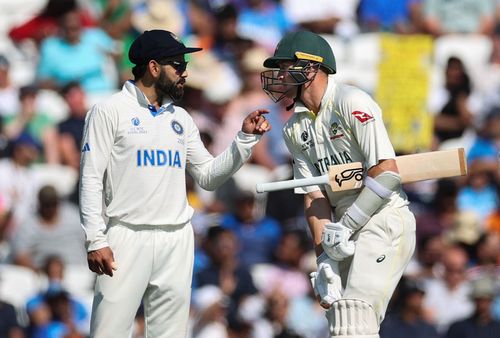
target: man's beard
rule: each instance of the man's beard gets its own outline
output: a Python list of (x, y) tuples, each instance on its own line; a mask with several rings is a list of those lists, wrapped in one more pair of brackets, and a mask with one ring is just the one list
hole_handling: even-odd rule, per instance
[(166, 71), (162, 70), (158, 80), (155, 84), (155, 89), (158, 99), (158, 103), (162, 105), (163, 98), (168, 95), (175, 102), (176, 102), (182, 99), (184, 93), (183, 86), (178, 86), (179, 83), (183, 83), (185, 82), (184, 78), (180, 77), (175, 81), (171, 81), (167, 76)]

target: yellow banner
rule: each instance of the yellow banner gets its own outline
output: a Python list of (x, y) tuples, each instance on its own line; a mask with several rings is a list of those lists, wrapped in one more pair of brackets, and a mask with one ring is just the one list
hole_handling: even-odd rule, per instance
[(379, 80), (375, 95), (377, 101), (381, 107), (390, 138), (396, 151), (404, 153), (413, 153), (419, 150), (429, 150), (432, 140), (432, 118), (426, 108), (430, 77), (433, 42), (429, 36), (419, 35), (404, 35), (382, 34), (380, 39), (382, 56), (379, 66)]

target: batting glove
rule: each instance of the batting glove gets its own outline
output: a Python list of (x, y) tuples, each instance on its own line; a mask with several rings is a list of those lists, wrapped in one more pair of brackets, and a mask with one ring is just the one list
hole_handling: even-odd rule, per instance
[(341, 280), (339, 273), (338, 263), (330, 258), (329, 258), (327, 254), (323, 252), (317, 259), (317, 263), (318, 267), (317, 272), (310, 273), (310, 279), (314, 292), (322, 307), (329, 308), (333, 302), (341, 298), (342, 297), (341, 290)]
[(341, 223), (335, 222), (337, 223), (329, 223), (325, 224), (322, 234), (322, 246), (325, 253), (332, 259), (336, 261), (341, 261), (348, 257), (352, 256), (355, 251), (355, 242), (349, 239), (353, 232), (353, 231), (348, 228)]

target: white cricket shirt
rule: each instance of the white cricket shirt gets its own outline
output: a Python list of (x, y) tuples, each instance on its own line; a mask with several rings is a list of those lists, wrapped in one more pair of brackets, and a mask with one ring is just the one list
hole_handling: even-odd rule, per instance
[[(329, 166), (353, 162), (362, 162), (366, 170), (377, 164), (381, 160), (395, 158), (395, 153), (383, 122), (381, 109), (368, 94), (357, 88), (352, 86), (337, 83), (331, 74), (328, 78), (328, 85), (321, 102), (320, 110), (317, 115), (313, 113), (301, 103), (297, 102), (294, 113), (284, 126), (283, 133), (286, 144), (294, 159), (294, 179), (317, 176), (327, 174)], [(312, 186), (294, 189), (296, 193), (305, 193), (318, 190), (326, 190), (330, 202), (336, 209), (335, 213), (338, 218), (352, 204), (359, 193), (361, 189), (334, 193), (329, 186), (324, 187)], [(406, 204), (406, 197), (401, 194), (394, 194), (388, 205), (401, 204)]]
[(122, 91), (103, 102), (94, 106), (87, 115), (82, 146), (80, 181), (80, 212), (82, 225), (86, 234), (88, 251), (94, 250), (107, 246), (105, 231), (106, 227), (103, 215), (103, 193), (105, 208), (104, 214), (112, 222), (121, 222), (136, 225), (154, 225), (163, 226), (185, 224), (191, 219), (194, 210), (187, 204), (185, 173), (186, 168), (200, 186), (212, 191), (238, 170), (251, 153), (251, 148), (257, 143), (259, 136), (239, 132), (231, 146), (224, 152), (215, 158), (206, 150), (200, 138), (198, 129), (190, 116), (183, 108), (176, 106), (170, 101), (164, 103), (157, 111), (131, 80), (124, 84)]

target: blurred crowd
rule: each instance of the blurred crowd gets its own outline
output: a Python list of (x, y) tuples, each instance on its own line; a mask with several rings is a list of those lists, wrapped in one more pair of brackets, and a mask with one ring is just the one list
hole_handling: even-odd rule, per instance
[[(433, 138), (430, 150), (463, 147), (466, 151), (469, 176), (405, 185), (417, 223), (417, 250), (392, 300), (381, 330), (381, 338), (404, 337), (500, 337), (500, 170), (500, 0), (316, 0), (2, 0), (0, 10), (0, 337), (87, 337), (94, 276), (87, 270), (83, 231), (79, 223), (77, 186), (84, 118), (91, 105), (117, 91), (131, 75), (128, 48), (135, 37), (146, 29), (167, 29), (178, 35), (188, 45), (204, 47), (204, 52), (189, 57), (187, 87), (181, 104), (194, 117), (206, 146), (215, 156), (227, 147), (240, 127), (244, 116), (257, 108), (267, 108), (273, 128), (255, 148), (251, 161), (216, 192), (203, 191), (188, 178), (188, 198), (195, 211), (193, 222), (196, 238), (190, 335), (194, 338), (326, 338), (327, 322), (311, 291), (308, 274), (317, 268), (300, 197), (289, 190), (255, 195), (254, 183), (291, 178), (290, 157), (281, 137), (281, 127), (291, 113), (284, 106), (273, 104), (261, 89), (260, 74), (263, 60), (273, 53), (274, 47), (285, 32), (304, 28), (321, 34), (331, 43), (338, 62), (338, 80), (354, 84), (374, 95), (377, 85), (350, 63), (352, 50), (370, 55), (369, 43), (385, 32), (401, 36), (419, 34), (431, 36), (436, 47), (457, 39), (465, 47), (439, 61), (430, 59), (429, 68), (436, 80), (423, 103), (433, 120)], [(138, 310), (133, 337), (143, 337), (144, 313)]]

